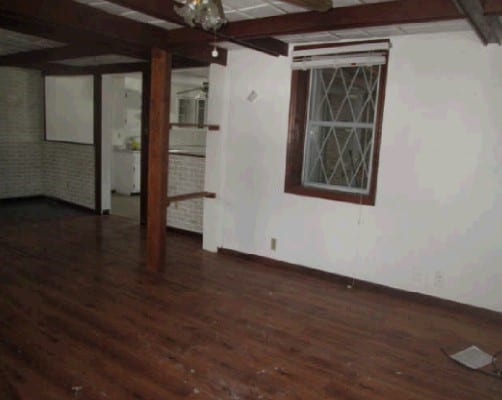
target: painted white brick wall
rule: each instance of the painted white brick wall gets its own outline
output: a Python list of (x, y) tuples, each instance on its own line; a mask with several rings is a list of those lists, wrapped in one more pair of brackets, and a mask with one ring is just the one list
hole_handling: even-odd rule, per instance
[(43, 88), (41, 75), (38, 71), (13, 68), (0, 68), (0, 198), (10, 198), (32, 196), (43, 194), (42, 177), (43, 173), (42, 166), (43, 116)]
[(0, 69), (0, 198), (26, 197), (40, 195), (46, 195), (94, 209), (94, 147), (67, 143), (44, 142), (44, 104), (43, 79), (39, 71), (4, 67)]
[[(200, 192), (204, 190), (205, 158), (188, 156), (183, 155), (169, 154), (169, 162), (168, 193), (170, 196), (195, 192)], [(199, 233), (202, 233), (203, 227), (203, 199), (195, 199), (171, 204), (167, 209), (167, 225), (173, 227)]]
[(94, 210), (95, 202), (95, 188), (94, 181), (95, 177), (94, 158), (94, 146), (69, 143), (53, 142), (45, 142), (43, 154), (43, 186), (45, 195), (56, 198), (89, 208)]

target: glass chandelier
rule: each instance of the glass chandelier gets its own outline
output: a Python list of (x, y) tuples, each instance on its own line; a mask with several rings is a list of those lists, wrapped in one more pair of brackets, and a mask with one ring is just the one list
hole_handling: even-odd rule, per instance
[(175, 12), (182, 17), (187, 24), (192, 27), (198, 24), (205, 30), (210, 31), (217, 31), (221, 26), (227, 22), (224, 13), (221, 0), (178, 0), (176, 1), (182, 5), (174, 7)]

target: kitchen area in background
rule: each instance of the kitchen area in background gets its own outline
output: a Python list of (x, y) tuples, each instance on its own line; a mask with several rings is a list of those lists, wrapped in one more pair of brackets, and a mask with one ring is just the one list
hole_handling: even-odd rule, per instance
[[(111, 74), (103, 76), (103, 111), (102, 142), (103, 152), (109, 157), (103, 157), (102, 176), (104, 208), (108, 208), (111, 214), (133, 219), (140, 220), (141, 169), (141, 133), (142, 73), (129, 73), (127, 74)], [(168, 196), (204, 191), (206, 130), (205, 125), (207, 114), (208, 68), (194, 68), (172, 71), (170, 118), (172, 126), (169, 136)], [(203, 222), (203, 198), (178, 202), (171, 203), (167, 209), (167, 226), (173, 228), (202, 234)]]

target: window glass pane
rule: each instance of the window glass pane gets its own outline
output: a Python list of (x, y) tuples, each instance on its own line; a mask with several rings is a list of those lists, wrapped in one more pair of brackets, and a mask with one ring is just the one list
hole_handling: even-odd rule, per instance
[(333, 186), (339, 189), (348, 189), (348, 191), (363, 192), (367, 191), (369, 184), (370, 169), (373, 144), (373, 134), (371, 128), (342, 128), (322, 126), (312, 126), (308, 133), (307, 152), (304, 174), (304, 183), (316, 186)]
[(373, 135), (380, 70), (380, 66), (351, 66), (349, 67), (314, 69), (311, 74), (310, 101), (305, 148), (303, 184), (313, 186), (317, 186), (350, 192), (367, 193), (369, 189), (371, 170), (371, 161), (373, 146)]

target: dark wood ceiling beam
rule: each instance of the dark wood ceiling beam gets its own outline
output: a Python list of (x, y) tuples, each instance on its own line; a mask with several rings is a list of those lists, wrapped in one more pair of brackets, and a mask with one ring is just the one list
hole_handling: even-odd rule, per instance
[[(263, 37), (265, 38), (260, 38), (246, 39), (245, 42), (248, 46), (248, 47), (263, 51), (264, 52), (269, 54), (276, 55), (288, 56), (289, 52), (289, 44), (281, 40), (270, 37)], [(234, 41), (234, 42), (238, 44), (242, 42), (242, 40)]]
[[(64, 28), (51, 26), (46, 24), (39, 23), (32, 21), (28, 24), (20, 18), (12, 15), (7, 15), (3, 13), (0, 5), (0, 28), (28, 35), (42, 37), (54, 41), (59, 42), (63, 45), (69, 43), (65, 39), (66, 39), (75, 32), (69, 30), (65, 32)], [(83, 43), (89, 44), (89, 40), (85, 40), (82, 38), (72, 38), (72, 43), (76, 44)], [(106, 42), (95, 41), (94, 44), (101, 45), (105, 45)]]
[(46, 75), (89, 75), (102, 74), (125, 73), (142, 72), (147, 69), (149, 64), (146, 62), (130, 63), (121, 63), (100, 65), (78, 66), (55, 63), (39, 64), (36, 69), (41, 70)]
[(484, 15), (485, 11), (483, 6), (479, 0), (451, 0), (461, 12), (465, 14), (469, 22), (484, 45), (492, 43), (501, 43), (502, 37), (502, 25), (497, 16), (488, 16)]
[[(111, 45), (120, 49), (131, 47), (145, 50), (153, 47), (166, 48), (172, 48), (167, 30), (110, 14), (92, 7), (67, 0), (0, 0), (0, 16), (5, 21), (6, 28), (49, 38), (70, 44), (88, 42), (104, 45)], [(210, 62), (223, 63), (221, 58), (199, 58), (199, 54), (190, 53), (186, 56), (183, 48), (170, 49), (176, 54), (190, 58), (194, 57), (202, 62)], [(211, 52), (208, 46), (205, 52), (202, 56)], [(220, 48), (220, 54), (224, 54), (226, 50)], [(199, 47), (205, 46), (203, 42)]]
[[(146, 62), (121, 63), (98, 65), (78, 66), (52, 62), (27, 65), (22, 68), (38, 69), (46, 75), (83, 75), (106, 74), (123, 73), (144, 72), (149, 69), (149, 63), (145, 61)], [(180, 69), (202, 67), (207, 67), (210, 63), (204, 63), (179, 57), (172, 57), (172, 69)]]
[(0, 28), (25, 34), (40, 37), (58, 42), (63, 45), (67, 44), (71, 37), (71, 46), (94, 47), (113, 48), (113, 53), (138, 58), (144, 58), (148, 52), (136, 46), (131, 46), (124, 44), (115, 43), (111, 47), (109, 41), (98, 38), (89, 39), (88, 35), (77, 35), (74, 29), (70, 28), (68, 29), (62, 26), (54, 26), (50, 24), (37, 22), (32, 20), (28, 23), (18, 16), (6, 16), (0, 11)]
[[(109, 46), (85, 46), (71, 45), (69, 46), (65, 46), (53, 48), (36, 50), (0, 56), (0, 66), (23, 66), (36, 65), (42, 63), (79, 58), (84, 57), (101, 56), (99, 55), (113, 54), (113, 49)], [(138, 52), (136, 55), (137, 58), (144, 58), (144, 52)]]
[[(180, 4), (172, 0), (109, 0), (109, 1), (118, 5), (144, 13), (153, 17), (161, 19), (181, 25), (185, 25), (183, 18), (176, 13), (174, 9), (175, 6), (180, 6)], [(207, 35), (213, 36), (211, 33)]]
[(331, 0), (281, 0), (283, 1), (306, 9), (309, 10), (321, 12), (324, 12), (332, 8), (332, 4)]
[[(450, 0), (401, 0), (346, 7), (334, 8), (324, 13), (312, 12), (298, 13), (230, 23), (220, 30), (227, 36), (243, 39), (326, 31), (412, 23), (423, 23), (465, 18)], [(202, 42), (207, 40), (205, 35), (191, 29), (182, 28), (170, 31), (170, 42), (175, 45), (191, 42)]]
[[(242, 40), (223, 34), (219, 31), (210, 33), (198, 28), (185, 28), (192, 31), (196, 31), (201, 38), (203, 38), (202, 42), (208, 42), (229, 41), (245, 47), (251, 48), (255, 50), (264, 52), (271, 55), (288, 55), (288, 46), (285, 42), (272, 38), (262, 38), (258, 40), (251, 39), (247, 40)], [(166, 21), (176, 23), (186, 27), (187, 25), (183, 19), (174, 10), (174, 6), (180, 5), (172, 0), (108, 0), (118, 5), (129, 8)]]
[(212, 48), (205, 46), (199, 46), (195, 47), (187, 47), (183, 49), (183, 58), (197, 59), (208, 64), (217, 60), (219, 64), (226, 65), (227, 63), (227, 50), (225, 49), (218, 48), (218, 55), (216, 58), (212, 56)]
[(483, 0), (484, 15), (491, 16), (502, 16), (502, 0)]

